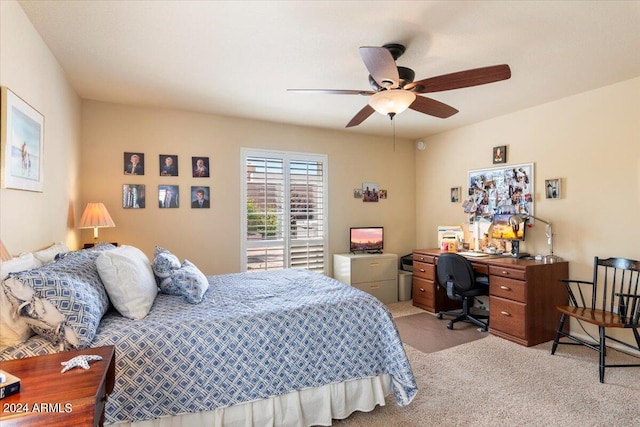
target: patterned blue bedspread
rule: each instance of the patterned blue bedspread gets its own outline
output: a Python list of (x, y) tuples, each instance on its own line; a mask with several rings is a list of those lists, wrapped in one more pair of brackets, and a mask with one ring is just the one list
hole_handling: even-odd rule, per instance
[[(181, 297), (159, 294), (149, 315), (142, 320), (134, 321), (110, 312), (102, 320), (91, 347), (116, 344), (117, 374), (115, 389), (106, 404), (106, 422), (137, 421), (190, 412), (206, 411), (239, 403), (276, 396), (296, 390), (387, 373), (391, 375), (396, 402), (403, 406), (411, 402), (418, 390), (395, 325), (387, 308), (371, 295), (320, 274), (302, 270), (278, 271), (209, 276), (210, 286), (201, 304), (194, 305), (184, 302)], [(27, 343), (7, 349), (0, 354), (0, 360), (55, 352), (55, 348), (39, 337), (32, 337)]]

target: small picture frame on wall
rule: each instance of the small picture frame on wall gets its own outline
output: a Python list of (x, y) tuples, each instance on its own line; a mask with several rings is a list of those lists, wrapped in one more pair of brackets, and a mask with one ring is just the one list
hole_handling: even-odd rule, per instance
[(163, 209), (170, 208), (179, 208), (179, 186), (173, 185), (159, 185), (158, 190), (158, 195), (159, 207)]
[(554, 178), (550, 179), (545, 179), (545, 199), (560, 199), (562, 195), (561, 182), (561, 178)]
[(210, 177), (209, 161), (209, 157), (192, 157), (192, 177), (197, 178), (206, 178)]
[(178, 155), (159, 155), (160, 167), (160, 176), (178, 176)]
[(363, 182), (362, 187), (362, 196), (363, 202), (379, 202), (379, 187), (377, 183)]
[(0, 140), (1, 152), (0, 157), (2, 164), (0, 168), (1, 174), (2, 187), (13, 189), (39, 192), (43, 192), (44, 122), (44, 116), (6, 87), (1, 87), (2, 102), (1, 133)]
[(122, 204), (123, 208), (128, 209), (145, 208), (145, 184), (124, 184), (122, 188)]
[(450, 201), (453, 203), (460, 203), (461, 187), (451, 187), (450, 192)]
[(502, 164), (507, 162), (507, 146), (505, 145), (501, 145), (503, 146), (499, 146), (493, 147), (492, 156), (493, 154), (493, 164)]
[(210, 187), (206, 186), (191, 186), (191, 207), (194, 208), (199, 209), (203, 208), (206, 209), (210, 208)]
[(379, 198), (382, 199), (387, 199), (387, 196), (388, 194), (386, 189), (380, 189), (379, 192)]
[(124, 175), (144, 175), (144, 153), (130, 152), (124, 152), (124, 157), (123, 161), (124, 167)]
[(357, 199), (362, 199), (363, 195), (362, 190), (361, 188), (355, 188), (353, 191), (353, 197)]

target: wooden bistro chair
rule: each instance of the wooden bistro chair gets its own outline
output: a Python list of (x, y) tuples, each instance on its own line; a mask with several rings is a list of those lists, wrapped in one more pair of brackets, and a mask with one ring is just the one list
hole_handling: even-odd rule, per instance
[[(599, 352), (599, 380), (604, 383), (605, 367), (640, 367), (640, 364), (605, 364), (607, 338), (640, 352), (640, 335), (638, 331), (640, 314), (640, 261), (620, 258), (601, 259), (595, 256), (594, 263), (593, 282), (577, 280), (563, 280), (567, 288), (569, 296), (569, 305), (556, 307), (562, 313), (552, 349), (550, 354), (554, 355), (559, 344), (578, 345), (583, 345)], [(599, 339), (590, 342), (565, 332), (564, 328), (567, 317), (572, 317), (581, 322), (589, 323), (597, 326), (599, 331)], [(636, 347), (620, 340), (606, 335), (606, 328), (626, 328), (632, 330), (636, 341)], [(560, 341), (564, 336), (572, 341)]]

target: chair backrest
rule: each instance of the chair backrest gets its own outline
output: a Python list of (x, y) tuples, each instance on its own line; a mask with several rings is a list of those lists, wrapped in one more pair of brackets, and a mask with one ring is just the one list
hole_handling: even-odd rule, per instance
[(460, 255), (453, 253), (446, 253), (438, 256), (437, 267), (437, 273), (438, 279), (441, 285), (446, 286), (447, 283), (451, 282), (455, 290), (462, 292), (473, 289), (476, 285), (475, 273), (471, 264), (467, 259)]
[[(620, 258), (611, 258), (603, 259), (596, 257), (594, 259), (594, 271), (592, 301), (592, 308), (610, 312), (618, 313), (623, 317), (628, 316), (633, 317), (637, 317), (637, 296), (640, 295), (640, 262), (635, 260)], [(635, 294), (636, 298), (632, 298)]]

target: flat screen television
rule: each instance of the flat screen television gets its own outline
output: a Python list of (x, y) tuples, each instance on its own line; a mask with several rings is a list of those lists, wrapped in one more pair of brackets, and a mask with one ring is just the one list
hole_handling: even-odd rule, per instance
[(374, 253), (382, 252), (383, 246), (383, 227), (350, 227), (350, 251), (355, 253), (356, 251)]
[(519, 226), (513, 226), (509, 224), (509, 218), (514, 214), (495, 214), (493, 220), (493, 229), (491, 237), (495, 239), (512, 240), (524, 241), (525, 237), (526, 222), (522, 222)]

